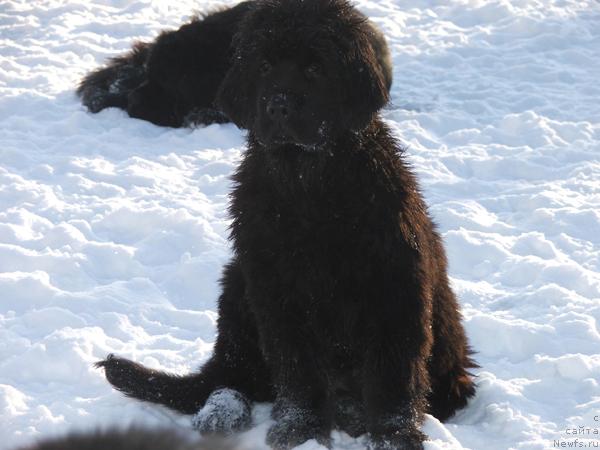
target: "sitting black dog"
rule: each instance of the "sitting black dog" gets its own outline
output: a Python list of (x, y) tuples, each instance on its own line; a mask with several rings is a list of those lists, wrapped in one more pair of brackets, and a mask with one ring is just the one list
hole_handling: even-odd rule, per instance
[(365, 17), (344, 0), (258, 0), (244, 17), (234, 40), (236, 54), (217, 95), (218, 107), (239, 126), (248, 129), (248, 148), (236, 173), (231, 203), (233, 258), (224, 271), (219, 307), (218, 334), (213, 356), (198, 373), (178, 377), (149, 369), (125, 359), (111, 356), (97, 365), (104, 367), (109, 382), (129, 396), (161, 404), (185, 413), (196, 413), (209, 398), (210, 410), (201, 413), (198, 425), (202, 430), (219, 421), (211, 412), (225, 409), (236, 391), (234, 418), (240, 429), (248, 425), (249, 401), (274, 401), (273, 416), (276, 421), (267, 434), (267, 442), (276, 448), (288, 449), (313, 437), (327, 445), (331, 429), (337, 427), (354, 436), (367, 432), (372, 449), (422, 449), (423, 434), (419, 430), (425, 411), (445, 421), (475, 393), (469, 369), (476, 367), (463, 329), (458, 305), (448, 281), (444, 248), (404, 157), (403, 150), (376, 113), (387, 101), (386, 81), (371, 40), (372, 30)]
[[(221, 9), (205, 16), (196, 17), (190, 22), (173, 31), (163, 32), (151, 43), (137, 42), (129, 53), (111, 59), (107, 65), (88, 74), (80, 83), (77, 92), (85, 106), (94, 113), (108, 107), (116, 107), (126, 110), (131, 117), (147, 120), (158, 125), (176, 127), (228, 122), (229, 120), (214, 104), (216, 92), (231, 64), (231, 41), (243, 18), (254, 6), (253, 1), (247, 1), (230, 8)], [(368, 38), (374, 50), (388, 90), (392, 82), (392, 64), (385, 36), (369, 21), (370, 30)]]

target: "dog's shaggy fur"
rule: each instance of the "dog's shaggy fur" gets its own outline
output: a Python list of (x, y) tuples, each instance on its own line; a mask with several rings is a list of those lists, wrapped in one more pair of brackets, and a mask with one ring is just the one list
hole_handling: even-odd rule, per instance
[(423, 434), (418, 430), (426, 411), (445, 421), (475, 393), (469, 369), (477, 366), (472, 362), (456, 299), (448, 283), (445, 252), (414, 178), (403, 157), (403, 150), (376, 113), (387, 101), (386, 83), (371, 42), (365, 17), (343, 0), (259, 0), (244, 18), (234, 41), (237, 51), (216, 99), (221, 109), (241, 127), (249, 128), (248, 148), (234, 178), (235, 184), (231, 200), (233, 259), (225, 268), (219, 305), (218, 336), (212, 357), (198, 373), (180, 377), (150, 370), (128, 360), (112, 356), (99, 363), (111, 384), (131, 397), (162, 404), (185, 413), (196, 413), (216, 388), (234, 389), (252, 401), (274, 401), (274, 423), (266, 439), (273, 447), (287, 449), (313, 438), (327, 444), (331, 428), (339, 428), (355, 436), (367, 432), (372, 449), (422, 449)]
[[(194, 19), (177, 30), (162, 32), (153, 42), (136, 42), (129, 53), (110, 59), (107, 65), (86, 75), (79, 85), (77, 92), (83, 103), (91, 112), (96, 113), (108, 107), (116, 107), (126, 110), (131, 117), (147, 120), (158, 125), (176, 127), (228, 122), (229, 120), (214, 104), (216, 92), (231, 64), (231, 41), (243, 18), (254, 6), (252, 1), (247, 1), (230, 8), (224, 8)], [(385, 37), (370, 21), (372, 29), (369, 37), (389, 91), (392, 81), (392, 64)]]
[(116, 429), (100, 430), (89, 432), (74, 432), (62, 437), (51, 438), (42, 440), (32, 445), (20, 448), (17, 450), (235, 450), (239, 448), (235, 443), (220, 439), (196, 440), (187, 439), (172, 429), (151, 429), (134, 427), (122, 430)]

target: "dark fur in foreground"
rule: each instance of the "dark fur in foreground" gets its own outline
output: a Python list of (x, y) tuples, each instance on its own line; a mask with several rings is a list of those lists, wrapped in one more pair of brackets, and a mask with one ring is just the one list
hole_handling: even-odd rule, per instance
[[(231, 64), (231, 41), (242, 19), (253, 7), (253, 1), (247, 1), (230, 8), (225, 8), (194, 19), (177, 30), (163, 32), (152, 42), (137, 42), (129, 53), (111, 59), (106, 66), (89, 73), (80, 83), (77, 92), (83, 103), (91, 112), (96, 113), (108, 107), (116, 107), (126, 110), (130, 116), (150, 121), (158, 125), (176, 127), (200, 124), (221, 123), (230, 121), (214, 104), (215, 96), (219, 86)], [(385, 37), (374, 25), (368, 22), (372, 28), (369, 38), (375, 50), (388, 91), (392, 82), (392, 64)]]
[(43, 440), (36, 444), (18, 449), (20, 450), (235, 450), (234, 444), (221, 440), (196, 440), (186, 439), (179, 434), (172, 430), (153, 430), (136, 427), (124, 430), (113, 429), (101, 431), (72, 433), (63, 437)]
[(253, 401), (274, 401), (273, 417), (277, 421), (268, 432), (267, 442), (276, 448), (288, 449), (313, 437), (327, 444), (331, 428), (340, 428), (355, 436), (368, 431), (371, 449), (422, 449), (423, 434), (419, 430), (425, 411), (445, 421), (475, 393), (469, 369), (475, 367), (461, 322), (458, 304), (448, 282), (445, 252), (399, 144), (376, 113), (387, 101), (385, 82), (369, 39), (364, 17), (343, 0), (268, 0), (258, 2), (254, 11), (246, 16), (235, 39), (237, 53), (218, 94), (219, 106), (239, 125), (249, 129), (247, 150), (234, 178), (231, 208), (234, 257), (224, 270), (219, 308), (218, 335), (213, 356), (198, 373), (178, 377), (147, 369), (130, 361), (112, 356), (100, 363), (110, 383), (129, 396), (162, 404), (187, 414), (196, 412), (215, 388), (227, 387), (238, 391)]

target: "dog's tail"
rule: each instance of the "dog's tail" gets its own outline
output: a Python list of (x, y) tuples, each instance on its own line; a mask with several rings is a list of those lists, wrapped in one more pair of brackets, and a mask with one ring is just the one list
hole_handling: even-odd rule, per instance
[(141, 400), (160, 404), (185, 414), (192, 414), (197, 412), (204, 404), (209, 395), (216, 389), (220, 387), (217, 383), (210, 362), (207, 363), (201, 372), (183, 376), (174, 375), (150, 369), (132, 361), (110, 354), (105, 360), (97, 362), (94, 366), (104, 368), (107, 379), (115, 388), (128, 396)]
[(96, 113), (105, 108), (110, 107), (127, 108), (129, 93), (145, 81), (147, 77), (145, 66), (152, 43), (136, 42), (129, 53), (110, 59), (106, 66), (89, 73), (81, 81), (77, 89), (77, 94), (90, 112)]
[(237, 391), (252, 401), (264, 402), (274, 400), (274, 394), (269, 371), (258, 343), (258, 333), (250, 312), (243, 301), (245, 290), (243, 274), (237, 260), (233, 260), (230, 264), (226, 265), (221, 283), (224, 289), (219, 300), (219, 319), (217, 325), (218, 331), (212, 355), (199, 371), (183, 376), (179, 376), (150, 369), (129, 360), (110, 355), (106, 359), (95, 364), (98, 368), (104, 368), (107, 379), (114, 387), (128, 396), (141, 400), (161, 404), (182, 413), (193, 414), (203, 407), (210, 394), (221, 388), (229, 388)]

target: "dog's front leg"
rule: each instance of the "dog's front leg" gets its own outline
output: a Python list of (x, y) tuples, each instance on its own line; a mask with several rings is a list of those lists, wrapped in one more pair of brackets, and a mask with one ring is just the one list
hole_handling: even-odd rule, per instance
[(276, 398), (272, 415), (276, 422), (269, 430), (267, 436), (267, 443), (276, 449), (290, 449), (310, 439), (315, 439), (324, 445), (329, 446), (331, 423), (331, 414), (321, 360), (323, 352), (319, 350), (319, 343), (307, 324), (306, 311), (299, 306), (308, 302), (286, 296), (268, 295), (263, 294), (253, 303), (258, 325), (261, 346), (267, 366), (270, 370), (276, 394)]
[(368, 332), (369, 337), (364, 359), (363, 374), (363, 397), (365, 404), (367, 427), (370, 437), (370, 450), (422, 450), (426, 436), (419, 430), (426, 406), (426, 397), (429, 387), (429, 378), (427, 362), (431, 346), (430, 316), (429, 301), (421, 296), (419, 288), (409, 289), (410, 282), (405, 279), (404, 288), (388, 298), (385, 294), (373, 303)]

